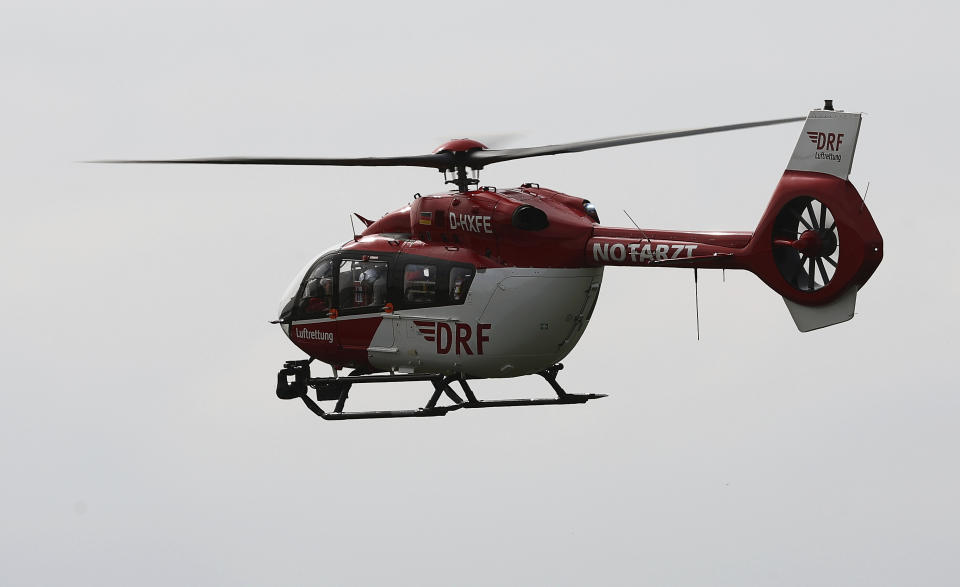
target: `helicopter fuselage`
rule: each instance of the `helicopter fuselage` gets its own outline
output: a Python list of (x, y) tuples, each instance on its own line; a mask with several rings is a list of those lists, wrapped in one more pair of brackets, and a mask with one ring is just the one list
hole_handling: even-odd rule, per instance
[(468, 194), (452, 193), (416, 198), (411, 205), (373, 222), (358, 238), (319, 256), (295, 280), (282, 303), (281, 322), (290, 340), (312, 357), (339, 368), (348, 367), (364, 372), (460, 373), (473, 377), (510, 377), (538, 372), (557, 363), (573, 349), (589, 322), (602, 282), (603, 266), (590, 263), (584, 252), (597, 216), (586, 200), (531, 186), (500, 192), (487, 189)]
[(393, 372), (463, 373), (472, 377), (510, 377), (538, 372), (560, 361), (573, 349), (585, 330), (596, 302), (602, 278), (603, 267), (574, 269), (518, 268), (495, 268), (477, 271), (463, 304), (375, 312), (356, 315), (297, 320), (284, 325), (284, 330), (295, 344), (310, 356), (338, 367), (352, 367), (362, 371)]

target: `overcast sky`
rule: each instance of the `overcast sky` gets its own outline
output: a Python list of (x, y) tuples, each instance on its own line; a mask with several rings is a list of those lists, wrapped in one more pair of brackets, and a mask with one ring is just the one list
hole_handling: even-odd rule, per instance
[[(7, 7), (0, 25), (0, 199), (2, 409), (0, 415), (0, 585), (953, 585), (960, 574), (957, 347), (959, 281), (953, 236), (960, 216), (955, 177), (958, 116), (956, 8), (942, 3), (722, 3), (462, 3), (102, 2), (26, 2)], [(568, 391), (605, 391), (611, 397), (584, 405), (472, 411), (431, 419), (329, 423), (274, 395), (275, 371), (300, 353), (270, 321), (285, 285), (309, 257), (350, 236), (349, 212), (375, 217), (444, 186), (434, 170), (83, 165), (85, 159), (224, 155), (351, 156), (426, 153), (451, 136), (489, 137), (494, 146), (528, 146), (628, 133), (802, 115), (826, 98), (841, 108), (866, 112), (852, 174), (885, 238), (885, 260), (859, 296), (855, 320), (823, 331), (798, 334), (781, 299), (751, 274), (703, 272), (700, 278), (701, 341), (696, 339), (692, 274), (682, 269), (608, 269), (592, 323), (560, 376)], [(605, 225), (628, 225), (623, 208), (644, 228), (753, 230), (797, 140), (798, 124), (501, 164), (483, 172), (483, 183), (506, 187), (529, 181), (593, 200)], [(361, 390), (355, 407), (414, 406), (429, 394), (416, 388)], [(517, 397), (547, 393), (542, 380), (529, 378), (476, 384), (479, 395)]]

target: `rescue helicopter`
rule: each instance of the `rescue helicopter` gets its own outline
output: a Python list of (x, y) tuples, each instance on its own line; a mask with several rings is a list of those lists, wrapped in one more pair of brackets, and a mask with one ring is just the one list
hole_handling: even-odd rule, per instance
[[(862, 114), (836, 110), (828, 99), (822, 108), (797, 117), (683, 130), (637, 134), (532, 148), (490, 149), (474, 139), (451, 140), (425, 155), (351, 158), (275, 158), (231, 157), (122, 161), (110, 162), (257, 165), (411, 166), (438, 169), (452, 190), (421, 197), (373, 221), (355, 213), (364, 228), (355, 238), (322, 252), (296, 275), (283, 295), (275, 324), (310, 358), (287, 361), (277, 375), (276, 395), (282, 399), (301, 399), (312, 412), (327, 420), (439, 416), (461, 409), (553, 404), (581, 404), (605, 395), (567, 392), (556, 380), (564, 358), (574, 349), (591, 320), (606, 266), (749, 270), (783, 298), (799, 331), (806, 332), (852, 319), (857, 295), (882, 261), (882, 238), (864, 200), (849, 179)], [(479, 172), (493, 163), (801, 121), (805, 122), (785, 170), (754, 232), (709, 232), (610, 227), (602, 225), (594, 203), (529, 182), (510, 189), (480, 186)], [(405, 410), (345, 411), (350, 390), (361, 383), (429, 383), (433, 389), (424, 407)], [(470, 383), (478, 379), (542, 376), (557, 397), (502, 400), (479, 400)], [(332, 366), (332, 376), (313, 377), (310, 366), (314, 359)]]

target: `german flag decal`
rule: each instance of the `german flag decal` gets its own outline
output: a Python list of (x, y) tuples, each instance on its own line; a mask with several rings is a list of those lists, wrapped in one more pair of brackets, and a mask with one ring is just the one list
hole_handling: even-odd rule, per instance
[(433, 213), (431, 212), (421, 212), (419, 222), (422, 225), (432, 225), (432, 221)]

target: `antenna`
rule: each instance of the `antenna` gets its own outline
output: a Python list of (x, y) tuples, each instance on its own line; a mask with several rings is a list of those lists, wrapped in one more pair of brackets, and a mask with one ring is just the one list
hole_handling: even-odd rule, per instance
[(869, 191), (870, 183), (868, 180), (867, 185), (864, 194), (862, 198), (862, 204), (861, 202), (860, 212), (862, 212), (865, 206), (865, 201)]
[(647, 240), (648, 244), (652, 245), (652, 241), (650, 239), (631, 217), (624, 208), (623, 210), (624, 213), (645, 239)]
[(695, 298), (696, 316), (697, 341), (700, 340), (699, 319), (698, 289), (698, 274), (697, 269), (698, 268), (694, 267)]
[(353, 236), (353, 240), (356, 242), (358, 240), (357, 235), (354, 224), (353, 217), (354, 216), (350, 215), (349, 216), (351, 227), (351, 232)]

